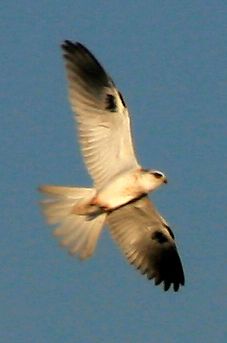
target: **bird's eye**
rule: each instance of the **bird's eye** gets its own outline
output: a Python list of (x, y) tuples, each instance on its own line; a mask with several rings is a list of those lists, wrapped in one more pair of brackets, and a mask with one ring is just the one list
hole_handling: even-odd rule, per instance
[(158, 177), (158, 179), (163, 177), (163, 174), (162, 174), (158, 172), (154, 172), (153, 174), (157, 179)]

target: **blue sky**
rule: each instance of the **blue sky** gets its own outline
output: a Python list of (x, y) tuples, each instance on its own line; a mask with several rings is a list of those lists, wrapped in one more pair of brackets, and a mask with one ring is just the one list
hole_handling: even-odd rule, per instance
[[(227, 99), (226, 95), (227, 73), (227, 6), (225, 1), (127, 1), (65, 1), (8, 1), (4, 4), (1, 21), (1, 114), (0, 137), (1, 232), (0, 251), (1, 276), (0, 289), (0, 341), (6, 343), (19, 342), (32, 343), (149, 342), (178, 343), (225, 342), (227, 274), (226, 270), (226, 157)], [(60, 249), (43, 220), (38, 206), (39, 196), (35, 188), (42, 183), (89, 186), (91, 182), (83, 164), (76, 139), (72, 114), (68, 101), (64, 66), (59, 46), (64, 39), (83, 42), (98, 57), (122, 92), (132, 113), (134, 134), (139, 159), (144, 166), (161, 170), (168, 175), (169, 184), (151, 196), (157, 207), (169, 222), (176, 236), (186, 275), (186, 286), (178, 293), (164, 292), (129, 266), (106, 230), (103, 234), (94, 257), (89, 261), (81, 262), (68, 256), (66, 252)]]

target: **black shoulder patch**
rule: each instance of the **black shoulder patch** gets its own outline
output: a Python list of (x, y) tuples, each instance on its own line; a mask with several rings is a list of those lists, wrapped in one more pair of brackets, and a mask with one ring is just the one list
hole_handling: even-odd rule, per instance
[(106, 99), (106, 109), (112, 112), (116, 112), (117, 108), (116, 104), (116, 100), (114, 96), (110, 94), (107, 94)]
[(152, 233), (151, 237), (152, 239), (157, 241), (158, 243), (162, 244), (168, 241), (168, 240), (164, 234), (160, 231), (154, 231), (156, 232)]
[(120, 92), (119, 90), (118, 93), (118, 94), (124, 107), (126, 108), (127, 107), (123, 97), (121, 93)]

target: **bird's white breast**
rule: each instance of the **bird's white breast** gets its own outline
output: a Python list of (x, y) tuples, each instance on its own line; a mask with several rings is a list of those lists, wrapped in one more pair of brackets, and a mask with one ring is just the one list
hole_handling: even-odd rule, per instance
[(123, 205), (137, 198), (143, 194), (145, 194), (152, 190), (153, 184), (150, 183), (141, 171), (141, 169), (135, 169), (137, 170), (132, 170), (121, 174), (115, 177), (106, 185), (102, 189), (98, 191), (96, 198), (96, 204), (101, 207), (105, 207), (107, 209), (114, 209)]

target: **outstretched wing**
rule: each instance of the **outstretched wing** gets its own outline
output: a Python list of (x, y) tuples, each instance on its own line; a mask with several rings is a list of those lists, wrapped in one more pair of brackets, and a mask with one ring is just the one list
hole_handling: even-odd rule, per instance
[(78, 123), (78, 129), (82, 152), (86, 165), (90, 174), (94, 181), (97, 188), (101, 187), (117, 174), (128, 169), (139, 167), (134, 151), (131, 134), (129, 114), (125, 103), (122, 96), (115, 86), (111, 79), (96, 59), (82, 44), (65, 41), (62, 47), (64, 51), (64, 55), (69, 83), (69, 94), (72, 107), (75, 113), (75, 117)]
[(163, 282), (165, 291), (169, 289), (172, 283), (174, 291), (178, 291), (180, 285), (184, 285), (184, 274), (181, 262), (176, 247), (173, 234), (164, 219), (158, 213), (148, 197), (145, 196), (138, 200), (122, 207), (114, 211), (108, 215), (108, 222), (111, 234), (114, 239), (118, 244), (130, 263), (140, 270), (142, 274), (147, 274), (148, 279), (154, 278), (156, 286)]

